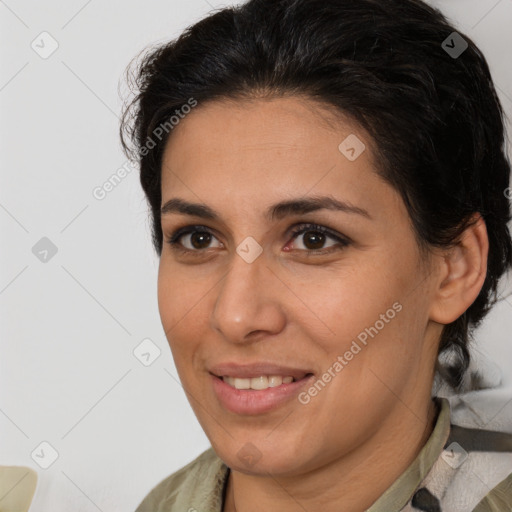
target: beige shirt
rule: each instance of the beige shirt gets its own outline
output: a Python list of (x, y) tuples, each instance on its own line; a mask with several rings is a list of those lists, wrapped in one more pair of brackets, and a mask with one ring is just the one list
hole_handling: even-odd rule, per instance
[[(434, 398), (439, 407), (439, 413), (432, 434), (414, 461), (366, 512), (406, 512), (410, 511), (439, 512), (512, 512), (512, 435), (507, 433), (465, 428), (450, 424), (450, 405), (446, 398)], [(184, 467), (171, 475), (154, 487), (137, 508), (135, 512), (222, 512), (227, 481), (230, 470), (210, 448)]]
[(37, 483), (37, 474), (32, 468), (21, 466), (0, 466), (0, 512), (27, 512), (31, 504), (35, 491)]

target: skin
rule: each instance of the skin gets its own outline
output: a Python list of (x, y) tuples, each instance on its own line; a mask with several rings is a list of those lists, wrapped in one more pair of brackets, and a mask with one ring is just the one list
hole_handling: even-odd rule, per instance
[[(208, 205), (219, 213), (220, 221), (174, 213), (162, 214), (164, 241), (158, 276), (158, 298), (160, 314), (180, 378), (196, 416), (217, 454), (231, 468), (224, 512), (277, 511), (286, 512), (312, 510), (358, 512), (371, 506), (412, 462), (431, 434), (438, 413), (430, 396), (439, 339), (444, 325), (457, 319), (477, 297), (485, 278), (488, 242), (483, 219), (467, 230), (455, 250), (434, 252), (424, 260), (415, 241), (409, 216), (400, 195), (376, 174), (376, 160), (369, 135), (355, 122), (336, 116), (312, 100), (291, 96), (281, 98), (209, 102), (195, 108), (172, 132), (162, 160), (162, 205), (173, 197)], [(223, 409), (213, 390), (208, 368), (222, 361), (250, 362), (263, 360), (309, 369), (319, 378), (349, 347), (358, 334), (374, 324), (397, 301), (403, 307), (306, 406), (294, 398), (281, 407), (261, 415), (238, 415)], [(371, 217), (325, 209), (270, 221), (262, 215), (269, 206), (285, 199), (326, 194), (366, 210)], [(324, 226), (353, 241), (345, 247), (329, 236), (315, 247), (306, 233), (290, 236), (290, 227), (306, 221)], [(205, 226), (213, 235), (194, 247), (188, 234), (181, 237), (181, 246), (191, 253), (181, 253), (165, 243), (178, 228), (190, 225)], [(366, 150), (354, 161), (349, 161), (337, 147), (351, 133), (366, 144)], [(249, 235), (264, 249), (261, 255), (250, 265), (236, 253), (237, 246)], [(236, 455), (250, 441), (262, 455), (256, 464), (250, 466)], [(324, 250), (324, 254), (311, 254), (316, 247)]]

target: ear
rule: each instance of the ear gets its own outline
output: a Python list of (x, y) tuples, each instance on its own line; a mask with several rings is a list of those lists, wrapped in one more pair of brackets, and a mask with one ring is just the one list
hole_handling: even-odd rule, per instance
[(441, 256), (439, 277), (436, 286), (430, 312), (430, 317), (433, 321), (443, 324), (448, 324), (454, 321), (464, 313), (476, 299), (485, 281), (487, 270), (487, 261), (489, 244), (486, 226), (484, 221), (480, 214), (476, 212), (471, 220), (479, 219), (464, 231), (457, 246), (447, 251)]

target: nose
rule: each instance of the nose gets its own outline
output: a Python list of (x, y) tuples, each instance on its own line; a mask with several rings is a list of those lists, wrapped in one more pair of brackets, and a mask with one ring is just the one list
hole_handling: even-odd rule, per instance
[(249, 263), (235, 253), (225, 276), (221, 280), (211, 317), (212, 328), (220, 332), (223, 338), (233, 343), (241, 344), (258, 341), (263, 337), (280, 333), (284, 328), (286, 319), (282, 300), (286, 300), (286, 287), (270, 268), (263, 252), (257, 259)]

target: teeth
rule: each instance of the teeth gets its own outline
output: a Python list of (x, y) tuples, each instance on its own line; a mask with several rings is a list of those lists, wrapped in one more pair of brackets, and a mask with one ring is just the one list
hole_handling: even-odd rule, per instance
[(253, 378), (242, 378), (226, 377), (222, 377), (224, 382), (237, 389), (244, 390), (250, 389), (257, 390), (263, 390), (272, 387), (276, 387), (282, 384), (290, 383), (294, 381), (293, 376), (261, 376)]

